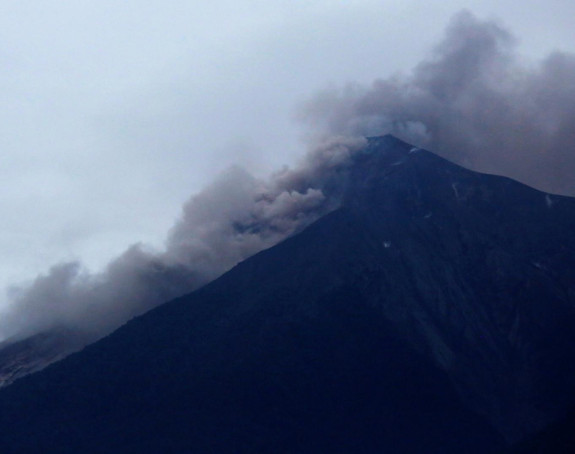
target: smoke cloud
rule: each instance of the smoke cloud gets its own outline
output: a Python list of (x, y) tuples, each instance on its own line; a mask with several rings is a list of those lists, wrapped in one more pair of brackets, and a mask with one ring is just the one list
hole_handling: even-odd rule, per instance
[(365, 146), (365, 139), (337, 138), (323, 142), (310, 151), (296, 168), (283, 170), (273, 175), (267, 181), (257, 180), (241, 168), (232, 168), (202, 192), (194, 196), (184, 205), (181, 217), (169, 232), (164, 251), (153, 251), (140, 244), (133, 245), (98, 274), (90, 274), (78, 263), (59, 264), (27, 286), (10, 289), (11, 303), (0, 320), (0, 336), (5, 339), (16, 340), (41, 332), (55, 330), (74, 333), (73, 342), (87, 343), (101, 337), (136, 315), (140, 314), (163, 302), (191, 291), (217, 277), (242, 260), (292, 235), (337, 206), (339, 194), (337, 190), (354, 151)]
[(480, 171), (505, 175), (549, 192), (575, 196), (575, 64), (575, 56), (557, 51), (536, 63), (523, 61), (517, 51), (515, 38), (496, 21), (481, 21), (468, 11), (455, 15), (447, 29), (444, 39), (434, 50), (430, 57), (416, 66), (410, 74), (376, 81), (369, 87), (354, 85), (322, 92), (304, 106), (299, 116), (310, 126), (314, 134), (347, 134), (361, 136), (391, 133), (407, 141), (434, 151), (455, 162)]
[(0, 339), (19, 339), (38, 332), (60, 329), (76, 331), (84, 343), (97, 339), (133, 317), (165, 301), (193, 290), (222, 274), (240, 261), (292, 235), (337, 206), (351, 155), (366, 143), (358, 137), (391, 133), (409, 142), (435, 151), (456, 162), (481, 171), (506, 175), (550, 192), (575, 195), (575, 57), (557, 51), (535, 65), (524, 62), (517, 53), (515, 38), (495, 21), (481, 21), (467, 11), (454, 16), (443, 41), (436, 47), (428, 60), (422, 62), (409, 74), (375, 82), (369, 88), (356, 85), (320, 93), (303, 107), (300, 116), (313, 131), (312, 135), (321, 145), (314, 147), (296, 168), (282, 170), (264, 182), (237, 168), (231, 169), (210, 186), (184, 204), (181, 217), (171, 230), (162, 251), (154, 251), (140, 244), (132, 246), (99, 273), (91, 274), (78, 263), (59, 264), (27, 286), (10, 289), (10, 302), (0, 320)]

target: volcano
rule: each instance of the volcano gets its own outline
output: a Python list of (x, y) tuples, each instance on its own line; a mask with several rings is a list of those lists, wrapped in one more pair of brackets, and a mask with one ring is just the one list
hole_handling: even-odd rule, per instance
[(391, 136), (369, 138), (343, 177), (340, 206), (294, 236), (246, 260), (202, 289), (167, 303), (131, 321), (107, 337), (37, 373), (20, 379), (0, 392), (0, 451), (6, 453), (134, 453), (138, 452), (265, 453), (498, 453), (564, 417), (575, 403), (575, 199), (541, 192), (507, 178), (470, 171)]

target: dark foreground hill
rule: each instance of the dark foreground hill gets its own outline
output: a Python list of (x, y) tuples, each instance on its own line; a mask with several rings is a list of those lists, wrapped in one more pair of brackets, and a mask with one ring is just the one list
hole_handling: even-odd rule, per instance
[(0, 392), (0, 452), (5, 453), (390, 453), (494, 453), (559, 419), (575, 400), (575, 200), (545, 194), (505, 178), (474, 173), (388, 136), (374, 139), (354, 158), (341, 207), (290, 239), (251, 258), (203, 289), (164, 305), (131, 322), (112, 335), (37, 374), (23, 378)]

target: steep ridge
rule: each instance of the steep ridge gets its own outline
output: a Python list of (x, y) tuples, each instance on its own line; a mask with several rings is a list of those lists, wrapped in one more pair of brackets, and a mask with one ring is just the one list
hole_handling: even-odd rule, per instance
[(114, 334), (42, 372), (24, 378), (0, 392), (0, 449), (5, 453), (188, 452), (295, 452), (488, 453), (505, 446), (502, 435), (510, 442), (523, 438), (561, 416), (575, 400), (572, 384), (575, 380), (575, 254), (575, 200), (545, 194), (505, 178), (471, 172), (389, 136), (370, 139), (365, 150), (355, 155), (341, 207), (292, 238), (249, 259), (203, 289), (166, 304), (125, 325)]
[[(575, 200), (543, 193), (506, 178), (475, 173), (449, 163), (426, 151), (411, 149), (417, 159), (377, 153), (365, 161), (367, 166), (386, 170), (384, 178), (375, 172), (371, 173), (380, 185), (366, 178), (355, 199), (363, 213), (368, 213), (380, 234), (386, 231), (389, 243), (397, 245), (397, 253), (388, 264), (395, 272), (385, 289), (392, 294), (378, 296), (381, 300), (402, 301), (401, 305), (384, 305), (385, 313), (415, 346), (423, 347), (447, 371), (468, 403), (489, 418), (509, 440), (518, 439), (553, 420), (574, 399), (573, 386), (575, 373), (573, 328), (575, 324)], [(392, 139), (384, 138), (370, 142), (375, 150)], [(365, 168), (355, 166), (358, 175), (370, 175)]]

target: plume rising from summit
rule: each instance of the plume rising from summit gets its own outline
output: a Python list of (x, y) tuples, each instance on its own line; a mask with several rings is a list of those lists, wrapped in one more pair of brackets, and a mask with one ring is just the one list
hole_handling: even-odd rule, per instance
[(498, 21), (480, 20), (467, 10), (453, 17), (443, 40), (428, 58), (417, 65), (410, 74), (375, 81), (371, 86), (350, 85), (341, 89), (328, 90), (318, 94), (301, 109), (300, 117), (311, 126), (311, 134), (333, 134), (370, 135), (391, 133), (407, 141), (429, 149), (467, 167), (480, 171), (508, 176), (549, 192), (575, 196), (575, 55), (556, 51), (537, 63), (529, 63), (522, 59), (516, 48), (517, 40)]

